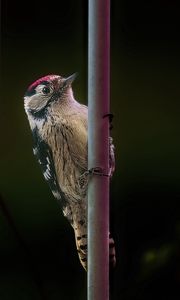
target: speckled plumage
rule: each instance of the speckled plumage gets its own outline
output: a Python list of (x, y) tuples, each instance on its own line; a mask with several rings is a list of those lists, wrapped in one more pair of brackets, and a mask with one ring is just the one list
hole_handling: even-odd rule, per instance
[[(87, 184), (87, 180), (80, 181), (80, 176), (84, 174), (87, 170), (87, 126), (88, 110), (86, 106), (78, 103), (74, 98), (71, 86), (71, 84), (75, 77), (74, 75), (66, 79), (57, 75), (49, 75), (39, 79), (28, 88), (24, 98), (25, 108), (33, 134), (34, 140), (34, 153), (37, 157), (42, 169), (43, 174), (51, 189), (54, 196), (61, 202), (64, 215), (65, 215), (71, 224), (74, 230), (77, 249), (81, 263), (86, 270), (87, 268)], [(110, 138), (110, 162), (111, 176), (114, 170), (114, 147)], [(113, 239), (110, 237), (110, 261), (115, 265), (115, 251)]]

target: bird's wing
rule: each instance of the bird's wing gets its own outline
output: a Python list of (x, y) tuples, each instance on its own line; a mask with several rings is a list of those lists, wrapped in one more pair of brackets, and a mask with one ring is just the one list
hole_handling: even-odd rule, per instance
[(34, 154), (37, 158), (39, 163), (45, 179), (48, 183), (53, 194), (56, 199), (60, 201), (60, 198), (63, 205), (64, 198), (63, 193), (60, 189), (57, 179), (54, 163), (53, 159), (52, 152), (48, 144), (43, 140), (41, 138), (39, 134), (37, 129), (33, 129), (33, 137), (34, 141), (33, 152)]

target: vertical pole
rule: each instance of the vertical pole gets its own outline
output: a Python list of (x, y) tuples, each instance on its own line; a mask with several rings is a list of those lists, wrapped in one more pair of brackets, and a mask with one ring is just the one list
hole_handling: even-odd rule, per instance
[[(110, 76), (110, 0), (89, 0), (89, 26), (88, 49), (88, 168), (102, 167), (104, 174), (108, 174), (109, 168), (109, 122), (108, 118), (102, 118), (109, 112)], [(90, 178), (88, 188), (88, 300), (109, 300), (109, 177), (105, 176), (93, 175)]]

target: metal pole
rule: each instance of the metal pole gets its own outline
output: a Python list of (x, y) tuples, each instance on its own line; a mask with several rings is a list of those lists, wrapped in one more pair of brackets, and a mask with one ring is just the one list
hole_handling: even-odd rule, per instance
[[(98, 167), (102, 168), (104, 175), (108, 174), (109, 169), (109, 122), (108, 118), (103, 118), (103, 116), (109, 113), (110, 59), (110, 0), (89, 0), (89, 28), (88, 51), (88, 168), (90, 169)], [(94, 175), (90, 177), (88, 189), (88, 300), (109, 300), (109, 176)]]

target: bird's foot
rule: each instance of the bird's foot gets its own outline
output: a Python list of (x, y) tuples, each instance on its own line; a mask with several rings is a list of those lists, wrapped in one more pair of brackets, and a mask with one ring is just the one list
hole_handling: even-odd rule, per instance
[(112, 130), (113, 128), (112, 122), (114, 115), (110, 113), (106, 114), (102, 117), (104, 118), (108, 117), (109, 119), (110, 126), (109, 129)]

